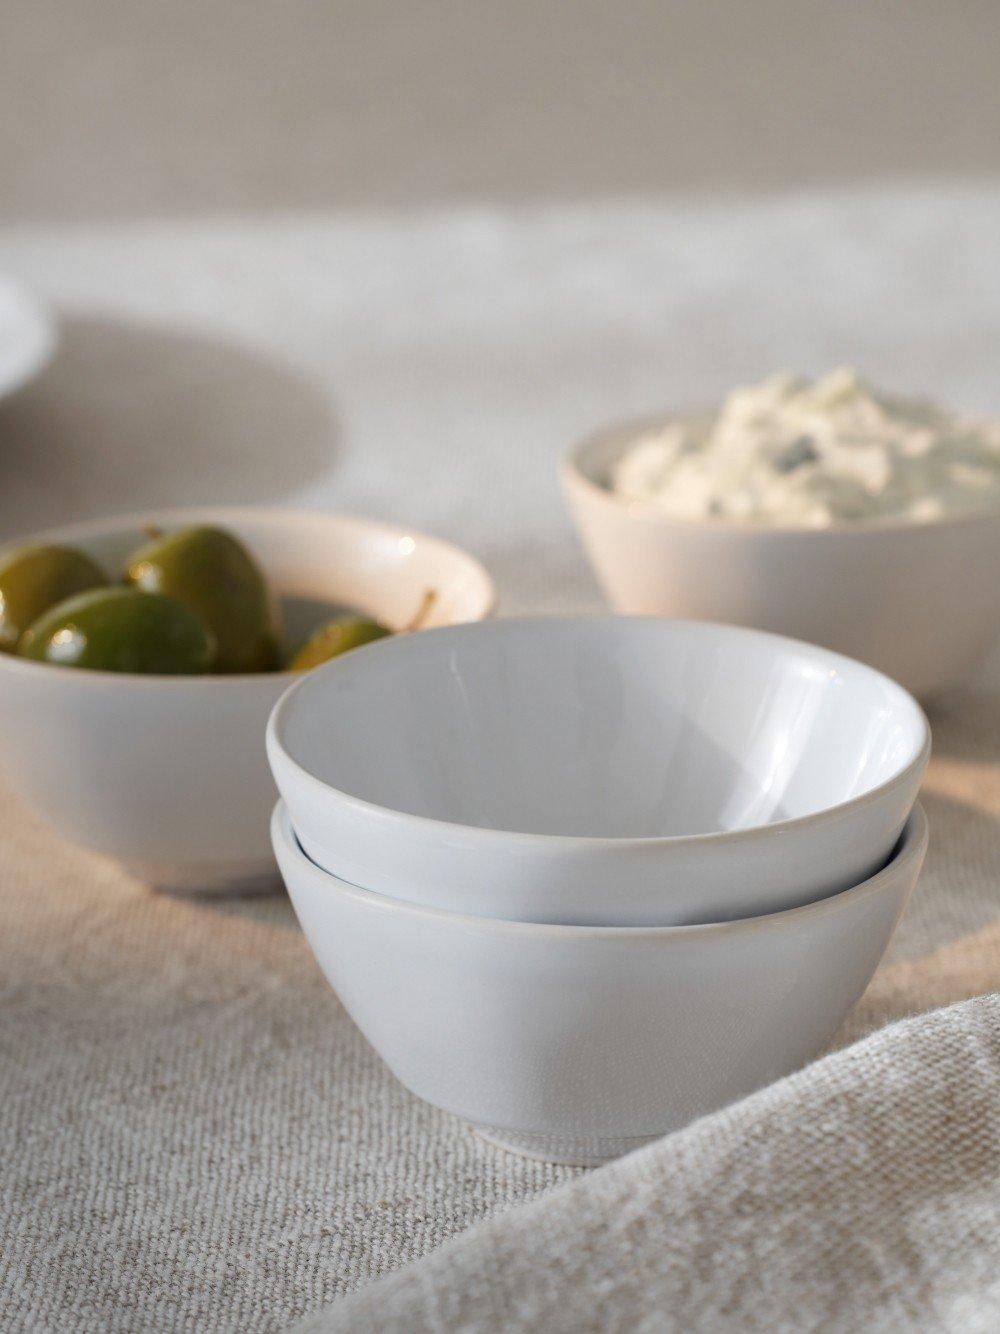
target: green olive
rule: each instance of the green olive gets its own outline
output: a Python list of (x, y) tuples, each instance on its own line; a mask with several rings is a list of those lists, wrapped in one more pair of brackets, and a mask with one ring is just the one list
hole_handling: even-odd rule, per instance
[(187, 606), (213, 634), (217, 647), (213, 670), (222, 673), (266, 672), (278, 668), (279, 619), (277, 610), (259, 566), (241, 542), (224, 530), (211, 527), (191, 527), (157, 538), (133, 553), (126, 566), (125, 582), (137, 588), (173, 598)]
[(15, 653), (20, 638), (27, 627), (51, 607), (73, 595), (108, 584), (107, 576), (97, 563), (82, 551), (60, 545), (26, 545), (12, 551), (0, 560), (0, 652)]
[(122, 586), (89, 591), (55, 605), (34, 622), (20, 639), (19, 655), (55, 665), (107, 671), (158, 674), (193, 674), (210, 672), (216, 646), (213, 636), (191, 610), (172, 598)]
[(307, 671), (336, 656), (391, 634), (389, 630), (375, 621), (360, 615), (347, 613), (337, 616), (318, 628), (308, 640), (288, 662), (288, 671)]

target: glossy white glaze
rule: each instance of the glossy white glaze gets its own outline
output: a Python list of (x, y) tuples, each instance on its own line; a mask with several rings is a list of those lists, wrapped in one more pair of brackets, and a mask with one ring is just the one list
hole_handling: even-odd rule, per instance
[(743, 629), (649, 618), (597, 617), (505, 620), (377, 643), (321, 668), (291, 688), (274, 711), (267, 733), (271, 764), (305, 850), (323, 868), (352, 883), (426, 906), (524, 921), (622, 925), (662, 925), (746, 916), (813, 899), (859, 882), (885, 863), (912, 806), (928, 754), (929, 732), (920, 707), (896, 684), (860, 664), (814, 647)]
[[(267, 823), (276, 795), (264, 752), (264, 728), (273, 704), (294, 677), (288, 673), (219, 677), (151, 677), (60, 668), (0, 654), (0, 759), (6, 783), (67, 838), (114, 857), (151, 884), (177, 891), (253, 889), (276, 879)], [(112, 573), (139, 541), (145, 524), (169, 529), (197, 522), (225, 525), (250, 545), (281, 597), (357, 606), (396, 627), (414, 614), (427, 587), (439, 591), (431, 622), (445, 624), (488, 615), (495, 595), (489, 578), (476, 560), (450, 545), (409, 530), (354, 517), (254, 508), (209, 508), (156, 511), (32, 535), (30, 541), (72, 543), (91, 551)]]
[(823, 1049), (866, 986), (886, 947), (918, 876), (926, 848), (928, 822), (917, 805), (896, 854), (884, 870), (860, 886), (811, 905), (768, 916), (706, 926), (651, 929), (566, 927), (506, 922), (415, 907), (341, 882), (311, 863), (297, 843), (287, 811), (280, 804), (271, 823), (277, 857), (300, 922), (321, 969), (364, 1035), (402, 1083), (423, 1099), (471, 1121), (489, 1137), (515, 1150), (562, 1161), (593, 1163), (637, 1147), (796, 1069)]
[(586, 551), (609, 603), (618, 612), (686, 617), (751, 626), (821, 644), (875, 666), (923, 698), (963, 679), (989, 651), (1000, 632), (1000, 601), (992, 574), (1000, 565), (1000, 512), (954, 515), (937, 520), (886, 519), (826, 528), (769, 526), (726, 519), (687, 520), (669, 517), (642, 505), (629, 505), (606, 489), (610, 468), (637, 435), (672, 419), (665, 417), (621, 425), (586, 440), (572, 450), (562, 469), (563, 486)]

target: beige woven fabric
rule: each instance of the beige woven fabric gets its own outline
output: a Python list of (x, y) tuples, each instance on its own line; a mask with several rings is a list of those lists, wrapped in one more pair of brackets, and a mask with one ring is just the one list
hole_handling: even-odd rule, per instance
[(368, 1289), (305, 1327), (310, 1330), (463, 1331), (930, 1329), (994, 1331), (1000, 1314), (1000, 996), (994, 995), (898, 1024), (735, 1106), (453, 1242), (430, 1259)]
[[(996, 273), (1000, 190), (934, 185), (741, 202), (644, 201), (570, 208), (443, 210), (440, 214), (232, 219), (0, 233), (0, 262), (49, 295), (66, 316), (63, 351), (39, 382), (0, 408), (0, 530), (5, 537), (110, 511), (204, 499), (296, 503), (375, 514), (435, 531), (474, 548), (498, 579), (504, 613), (595, 610), (600, 604), (554, 482), (557, 455), (593, 423), (672, 404), (711, 402), (732, 385), (786, 364), (816, 371), (849, 357), (891, 387), (921, 389), (968, 409), (995, 410)], [(60, 844), (38, 823), (0, 796), (0, 1329), (35, 1331), (276, 1330), (436, 1251), (459, 1233), (554, 1190), (580, 1175), (500, 1153), (402, 1091), (368, 1049), (324, 985), (283, 899), (223, 906), (158, 900), (105, 863)], [(926, 870), (892, 952), (844, 1035), (850, 1040), (908, 1015), (1000, 986), (996, 933), (1000, 877), (1000, 697), (958, 696), (932, 715), (937, 749), (924, 797), (933, 832)], [(391, 1299), (372, 1288), (376, 1324)], [(615, 1166), (582, 1178), (602, 1189)]]
[(374, 1328), (386, 1331), (792, 1329), (896, 1329), (995, 1330), (1000, 1322), (1000, 821), (1000, 698), (956, 695), (931, 711), (937, 747), (923, 796), (933, 826), (929, 861), (894, 947), (839, 1037), (844, 1049), (739, 1104), (561, 1189), (504, 1219), (476, 1227), (432, 1256), (304, 1323), (302, 1333)]
[[(360, 1311), (334, 1299), (434, 1251), (456, 1234), (581, 1174), (496, 1151), (401, 1089), (363, 1042), (321, 979), (285, 900), (200, 905), (153, 896), (106, 864), (61, 844), (7, 799), (0, 803), (0, 1238), (0, 1328), (17, 1330), (280, 1329), (327, 1304), (346, 1327), (504, 1322), (563, 1312), (602, 1320), (652, 1312), (653, 1328), (669, 1306), (686, 1317), (763, 1319), (807, 1290), (831, 1311), (865, 1277), (917, 1306), (885, 1309), (887, 1323), (925, 1305), (926, 1291), (942, 1304), (933, 1320), (965, 1329), (991, 1296), (966, 1247), (998, 1192), (991, 1155), (988, 1041), (996, 1042), (996, 1010), (973, 1008), (884, 1035), (634, 1158), (583, 1176), (570, 1198), (512, 1214), (449, 1257), (369, 1292)], [(924, 792), (933, 835), (925, 871), (891, 954), (843, 1034), (845, 1042), (899, 1018), (1000, 987), (1000, 696), (961, 696), (932, 712), (937, 747)], [(793, 1270), (817, 1239), (852, 1235), (856, 1219), (868, 1220), (865, 1245), (830, 1244), (826, 1274), (813, 1292)], [(952, 1264), (943, 1253), (925, 1275), (920, 1248), (928, 1238), (959, 1249), (953, 1289), (936, 1287)], [(941, 1191), (940, 1146), (959, 1146), (963, 1175)], [(574, 1237), (619, 1265), (621, 1272), (579, 1265)], [(524, 1255), (539, 1259), (540, 1282), (532, 1283)]]
[(434, 1247), (469, 1224), (567, 1179), (569, 1170), (505, 1156), (401, 1090), (350, 1023), (315, 966), (285, 898), (201, 905), (154, 896), (106, 863), (60, 844), (8, 799), (0, 809), (0, 1330), (271, 1330)]

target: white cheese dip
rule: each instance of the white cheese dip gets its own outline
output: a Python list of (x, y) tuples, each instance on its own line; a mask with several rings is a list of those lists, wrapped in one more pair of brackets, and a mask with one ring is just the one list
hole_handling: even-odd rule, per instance
[(634, 440), (612, 470), (611, 490), (628, 502), (643, 502), (668, 516), (691, 519), (713, 517), (819, 527), (891, 516), (930, 521), (948, 513), (1000, 507), (1000, 425), (958, 416), (923, 402), (891, 397), (869, 386), (854, 369), (841, 369), (813, 382), (784, 372), (730, 394), (709, 426), (678, 421)]

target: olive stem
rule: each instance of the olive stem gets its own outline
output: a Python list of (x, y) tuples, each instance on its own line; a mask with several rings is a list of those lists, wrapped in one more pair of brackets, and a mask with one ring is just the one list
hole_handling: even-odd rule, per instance
[(404, 633), (417, 631), (423, 626), (438, 597), (437, 591), (430, 589), (425, 591), (420, 604), (415, 614), (403, 628)]
[(149, 541), (157, 541), (163, 537), (163, 530), (158, 526), (154, 524), (142, 525), (141, 530)]

